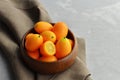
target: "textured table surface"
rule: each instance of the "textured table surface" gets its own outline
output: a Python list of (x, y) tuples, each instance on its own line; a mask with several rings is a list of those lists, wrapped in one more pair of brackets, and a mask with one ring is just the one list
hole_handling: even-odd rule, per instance
[[(86, 51), (87, 57), (86, 55), (87, 60), (87, 64), (90, 71), (94, 80), (119, 80), (120, 78), (119, 73), (120, 75), (120, 68), (119, 70), (120, 65), (119, 60), (120, 62), (120, 36), (120, 1), (118, 0), (40, 0), (43, 5), (45, 6), (53, 21), (53, 22), (62, 21), (66, 22), (69, 26), (70, 29), (74, 32), (77, 37), (81, 37), (85, 39), (86, 41)], [(0, 54), (0, 80), (9, 80), (9, 76), (7, 73), (7, 68), (5, 62), (1, 56)]]

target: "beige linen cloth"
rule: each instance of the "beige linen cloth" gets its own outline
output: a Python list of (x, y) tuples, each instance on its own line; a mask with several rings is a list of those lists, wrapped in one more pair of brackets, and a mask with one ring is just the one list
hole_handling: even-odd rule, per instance
[(53, 74), (49, 75), (45, 75), (33, 72), (25, 67), (19, 59), (19, 55), (17, 54), (20, 54), (19, 48), (21, 41), (22, 38), (26, 31), (33, 27), (34, 24), (38, 21), (44, 21), (51, 22), (51, 20), (47, 12), (43, 7), (38, 0), (0, 0), (0, 50), (1, 50), (3, 55), (5, 55), (8, 62), (10, 68), (10, 72), (9, 72), (12, 77), (11, 77), (12, 79), (10, 80), (93, 80), (90, 78), (90, 74), (86, 66), (85, 51), (85, 44), (84, 39), (78, 38), (77, 37), (79, 51), (74, 64), (68, 69), (65, 71), (61, 73)]

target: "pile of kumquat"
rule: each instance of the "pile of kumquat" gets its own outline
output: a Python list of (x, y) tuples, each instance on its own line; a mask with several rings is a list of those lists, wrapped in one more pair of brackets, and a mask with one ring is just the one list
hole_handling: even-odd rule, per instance
[(53, 25), (50, 23), (44, 21), (40, 21), (38, 22), (34, 25), (34, 29), (36, 33), (28, 33), (25, 38), (25, 47), (27, 51), (27, 54), (32, 58), (39, 61), (48, 62), (53, 62), (65, 57), (72, 51), (72, 48), (74, 44), (74, 41), (71, 39), (67, 38), (68, 32), (68, 26), (63, 22), (58, 22)]

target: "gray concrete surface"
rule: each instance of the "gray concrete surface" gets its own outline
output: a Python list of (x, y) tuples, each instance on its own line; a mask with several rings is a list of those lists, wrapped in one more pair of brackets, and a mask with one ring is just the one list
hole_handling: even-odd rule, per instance
[(120, 68), (119, 70), (120, 64), (120, 22), (120, 1), (118, 0), (40, 0), (44, 5), (52, 18), (53, 22), (62, 21), (68, 23), (70, 29), (74, 32), (77, 37), (81, 37), (85, 39), (86, 41), (86, 45), (87, 63), (88, 67), (91, 73), (94, 80), (120, 80)]
[[(118, 0), (40, 0), (43, 5), (45, 6), (53, 21), (53, 22), (62, 21), (66, 22), (69, 26), (70, 29), (74, 32), (77, 37), (81, 37), (85, 39), (86, 41), (86, 51), (87, 57), (86, 55), (87, 60), (87, 64), (88, 68), (92, 74), (93, 79), (96, 80), (120, 80), (120, 61), (119, 63), (120, 59), (120, 1)], [(5, 64), (2, 60), (4, 59), (0, 56), (0, 80), (9, 80), (9, 75), (5, 73), (7, 73), (6, 65)]]

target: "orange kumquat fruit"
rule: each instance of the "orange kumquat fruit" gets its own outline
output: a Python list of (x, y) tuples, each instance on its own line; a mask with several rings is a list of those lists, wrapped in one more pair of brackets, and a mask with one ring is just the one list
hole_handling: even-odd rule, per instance
[(27, 51), (27, 53), (30, 57), (34, 59), (38, 59), (39, 57), (39, 50), (35, 50), (37, 51), (31, 51), (33, 52)]
[(68, 39), (71, 45), (72, 48), (74, 44), (74, 43), (72, 39)]
[(42, 55), (43, 56), (53, 56), (56, 52), (55, 44), (51, 41), (47, 41), (43, 43), (40, 47), (40, 52)]
[(55, 24), (51, 31), (53, 31), (55, 33), (56, 37), (57, 41), (58, 40), (62, 38), (67, 36), (68, 32), (68, 26), (63, 22), (59, 22), (55, 23)]
[(40, 46), (43, 42), (43, 37), (39, 34), (33, 34), (27, 38), (25, 42), (25, 46), (28, 51), (34, 51), (38, 49), (39, 49)]
[(56, 40), (56, 35), (51, 31), (45, 31), (41, 33), (41, 34), (43, 38), (44, 43), (46, 41), (52, 41), (54, 43)]
[(43, 21), (39, 21), (41, 22), (37, 22), (34, 27), (35, 31), (39, 33), (40, 33), (47, 30), (51, 30), (53, 27), (50, 23)]
[(62, 58), (66, 56), (71, 52), (72, 48), (70, 43), (68, 39), (69, 38), (61, 38), (61, 39), (57, 41), (56, 46), (56, 56), (58, 59)]
[(39, 61), (48, 62), (53, 62), (57, 61), (57, 58), (54, 56), (46, 56), (48, 57), (42, 56), (44, 57), (40, 57), (39, 60)]

